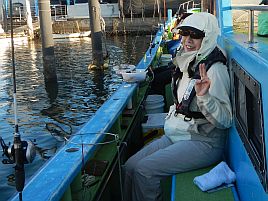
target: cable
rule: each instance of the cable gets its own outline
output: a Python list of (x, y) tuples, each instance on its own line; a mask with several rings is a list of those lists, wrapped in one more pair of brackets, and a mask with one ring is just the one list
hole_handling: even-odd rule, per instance
[(121, 196), (121, 200), (124, 201), (123, 189), (122, 178), (121, 162), (120, 155), (120, 145), (119, 140), (118, 138), (117, 145), (117, 149), (118, 161), (119, 175), (120, 190)]

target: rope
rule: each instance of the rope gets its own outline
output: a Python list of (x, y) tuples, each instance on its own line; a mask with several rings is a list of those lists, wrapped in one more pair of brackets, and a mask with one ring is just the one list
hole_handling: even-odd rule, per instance
[(132, 0), (130, 0), (130, 5), (129, 3), (128, 12), (130, 9), (131, 17), (131, 23), (133, 20), (133, 13), (132, 4)]
[[(136, 48), (136, 43), (139, 36), (140, 28), (141, 30), (141, 25), (139, 25), (136, 36), (135, 37), (134, 41), (132, 41), (132, 53)], [(128, 63), (130, 63), (131, 57), (128, 57), (127, 62)]]
[(105, 28), (106, 28), (106, 24), (104, 18), (100, 16), (100, 23), (102, 34), (104, 41), (104, 43), (106, 55), (105, 57), (108, 57), (109, 55), (107, 45), (106, 31)]
[(166, 1), (164, 0), (163, 2), (164, 6), (163, 4), (164, 10), (164, 23), (165, 25), (166, 17)]
[(145, 11), (145, 5), (146, 4), (142, 3), (142, 18), (143, 22), (145, 19), (144, 20), (145, 17), (145, 13), (144, 15)]
[[(158, 6), (158, 0), (155, 0), (154, 5), (153, 18), (155, 18), (156, 6), (157, 4)], [(158, 8), (158, 12), (159, 12), (159, 6)], [(159, 14), (160, 13), (158, 13), (158, 14)]]

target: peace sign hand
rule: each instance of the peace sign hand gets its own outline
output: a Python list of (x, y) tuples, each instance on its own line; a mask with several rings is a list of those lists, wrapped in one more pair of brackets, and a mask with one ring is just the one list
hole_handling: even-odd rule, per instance
[(200, 64), (199, 66), (199, 70), (201, 79), (200, 80), (196, 80), (195, 87), (196, 94), (197, 96), (201, 96), (205, 95), (208, 91), (210, 87), (211, 81), (208, 77), (207, 74), (205, 66), (205, 64)]

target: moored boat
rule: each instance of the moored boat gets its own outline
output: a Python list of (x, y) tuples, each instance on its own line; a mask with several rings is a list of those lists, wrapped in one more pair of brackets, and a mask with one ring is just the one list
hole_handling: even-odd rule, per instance
[(74, 38), (79, 38), (86, 37), (90, 37), (91, 32), (90, 31), (86, 31), (86, 32), (77, 33), (63, 34), (53, 34), (53, 39), (59, 39)]

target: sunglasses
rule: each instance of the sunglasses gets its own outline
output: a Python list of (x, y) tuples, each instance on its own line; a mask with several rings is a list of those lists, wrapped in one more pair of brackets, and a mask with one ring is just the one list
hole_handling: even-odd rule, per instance
[(178, 33), (182, 36), (189, 36), (193, 39), (200, 39), (204, 37), (205, 37), (205, 33), (201, 31), (195, 32), (196, 31), (186, 30), (182, 30), (180, 29)]

